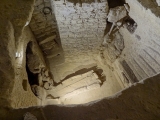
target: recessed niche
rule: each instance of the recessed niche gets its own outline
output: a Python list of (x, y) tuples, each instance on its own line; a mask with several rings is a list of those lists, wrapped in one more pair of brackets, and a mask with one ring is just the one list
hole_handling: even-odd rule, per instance
[(25, 78), (22, 82), (23, 89), (26, 91), (27, 91), (27, 80)]

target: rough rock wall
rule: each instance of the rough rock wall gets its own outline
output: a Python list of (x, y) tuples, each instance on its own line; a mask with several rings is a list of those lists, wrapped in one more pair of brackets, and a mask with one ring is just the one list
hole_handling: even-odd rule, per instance
[(150, 77), (160, 72), (160, 41), (160, 34), (159, 36), (160, 30), (160, 23), (159, 14), (160, 8), (157, 6), (156, 1), (152, 1), (146, 0), (145, 1), (137, 0), (132, 1), (126, 0), (126, 3), (128, 3), (130, 8), (130, 10), (128, 14), (134, 21), (137, 25), (135, 31), (131, 32), (130, 30), (134, 27), (132, 24), (133, 21), (130, 20), (130, 22), (126, 27), (125, 25), (119, 29), (120, 33), (123, 37), (124, 41), (124, 45), (125, 47), (120, 56), (113, 63), (109, 63), (110, 65), (112, 64), (113, 70), (113, 71), (118, 79), (121, 79), (122, 83), (123, 86), (127, 86), (133, 83), (148, 77)]
[[(34, 78), (28, 79), (29, 78), (27, 72), (27, 65), (29, 69), (33, 73), (37, 70), (42, 69), (39, 67), (47, 68), (46, 64), (41, 51), (33, 34), (28, 26), (27, 26), (31, 18), (31, 17), (33, 10), (34, 1), (30, 0), (31, 1), (21, 1), (15, 0), (11, 2), (9, 1), (2, 1), (0, 7), (1, 11), (0, 34), (1, 42), (0, 47), (1, 51), (0, 66), (0, 81), (1, 85), (0, 90), (0, 106), (6, 106), (16, 108), (40, 105), (41, 103), (39, 99), (37, 99), (31, 90), (29, 83), (30, 81), (34, 81)], [(32, 45), (33, 46), (29, 46), (32, 50), (30, 55), (33, 55), (32, 60), (28, 56), (27, 49), (29, 41)], [(20, 7), (18, 7), (16, 3), (19, 3)], [(29, 59), (27, 62), (27, 58)], [(23, 12), (20, 11), (23, 10)]]
[[(98, 49), (103, 39), (104, 31), (106, 27), (106, 18), (108, 10), (108, 6), (107, 1), (103, 1), (99, 2), (90, 1), (90, 3), (85, 3), (86, 1), (83, 3), (76, 2), (78, 3), (76, 3), (68, 1), (65, 2), (61, 0), (59, 1), (55, 1), (53, 0), (52, 3), (53, 3), (53, 7), (58, 25), (61, 40), (63, 49), (64, 49), (65, 59), (65, 63), (62, 65), (58, 66), (53, 69), (54, 72), (55, 70), (55, 74), (61, 74), (62, 77), (58, 78), (55, 78), (57, 83), (60, 79), (63, 79), (66, 75), (70, 73), (70, 74), (74, 72), (75, 69), (79, 69), (78, 67), (86, 66), (88, 63), (88, 65), (92, 65), (93, 58), (98, 54)], [(65, 68), (67, 65), (68, 71), (63, 70), (64, 66)]]
[(54, 120), (52, 119), (59, 120), (159, 120), (160, 118), (160, 100), (159, 102), (160, 96), (160, 84), (159, 79), (160, 81), (160, 74), (155, 76), (147, 79), (140, 83), (136, 84), (135, 84), (112, 97), (105, 99), (99, 101), (94, 103), (84, 105), (74, 106), (48, 106), (40, 108), (35, 108), (35, 107), (24, 109), (12, 110), (2, 109), (0, 110), (4, 113), (4, 117), (0, 116), (1, 117), (3, 117), (3, 120), (18, 120), (23, 119), (23, 115), (27, 112), (29, 112), (36, 116), (38, 120)]
[[(1, 0), (0, 9), (0, 41), (1, 39), (0, 48), (0, 52), (1, 50), (0, 56), (1, 54), (0, 61), (0, 85), (1, 83), (0, 92), (0, 106), (10, 106), (11, 100), (11, 95), (14, 85), (16, 81), (15, 77), (16, 73), (15, 66), (15, 59), (16, 49), (19, 43), (19, 37), (20, 37), (26, 22), (30, 20), (33, 9), (34, 0), (23, 1), (19, 0), (12, 0), (14, 1), (6, 0)], [(20, 11), (24, 10), (23, 11), (23, 12)]]
[[(15, 78), (15, 82), (12, 93), (11, 94), (11, 106), (14, 108), (18, 108), (38, 105), (41, 104), (39, 99), (35, 97), (35, 96), (31, 90), (30, 84), (29, 83), (29, 78), (28, 74), (26, 70), (26, 65), (27, 67), (28, 63), (26, 63), (27, 55), (27, 46), (30, 41), (33, 45), (33, 53), (35, 56), (34, 60), (32, 60), (32, 64), (30, 65), (29, 70), (30, 68), (32, 73), (32, 67), (38, 69), (42, 69), (40, 68), (39, 68), (39, 64), (41, 64), (41, 66), (46, 67), (46, 65), (43, 56), (39, 47), (29, 27), (25, 27), (25, 28), (21, 37), (20, 38), (21, 40), (18, 47), (17, 51), (20, 53), (20, 57), (17, 57), (15, 61), (15, 69), (16, 73)], [(34, 79), (33, 77), (30, 81), (34, 81)], [(36, 59), (36, 64), (35, 62)]]

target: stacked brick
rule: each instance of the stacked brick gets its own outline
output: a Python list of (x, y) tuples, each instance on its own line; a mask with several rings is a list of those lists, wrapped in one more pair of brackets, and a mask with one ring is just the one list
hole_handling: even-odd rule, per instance
[(36, 0), (35, 4), (34, 9), (33, 15), (30, 24), (31, 30), (32, 30), (39, 44), (41, 49), (43, 52), (45, 56), (52, 56), (52, 52), (56, 49), (58, 49), (58, 45), (59, 46), (57, 41), (60, 41), (59, 35), (57, 27), (57, 24), (53, 13), (52, 12), (50, 0)]
[(53, 4), (55, 10), (55, 14), (57, 21), (60, 34), (60, 36), (65, 55), (66, 62), (72, 62), (77, 60), (77, 57), (79, 57), (78, 60), (91, 58), (92, 55), (98, 53), (98, 49), (103, 39), (104, 33), (106, 26), (106, 19), (108, 10), (108, 6), (107, 1), (88, 3), (81, 3), (83, 4), (77, 3), (75, 4), (73, 3), (61, 1), (54, 1)]

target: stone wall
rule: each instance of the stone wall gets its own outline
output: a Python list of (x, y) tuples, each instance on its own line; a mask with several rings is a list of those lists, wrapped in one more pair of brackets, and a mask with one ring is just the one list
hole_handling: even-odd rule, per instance
[[(64, 48), (65, 63), (61, 65), (54, 68), (54, 74), (59, 74), (59, 76), (55, 76), (55, 81), (57, 82), (64, 78), (67, 74), (70, 74), (74, 72), (74, 70), (78, 70), (84, 68), (81, 66), (93, 66), (93, 63), (96, 64), (93, 60), (98, 53), (98, 50), (101, 43), (103, 39), (104, 31), (106, 27), (106, 18), (108, 10), (108, 6), (107, 1), (96, 2), (84, 3), (74, 3), (67, 1), (64, 3), (65, 2), (61, 0), (59, 1), (52, 1), (52, 6), (54, 10), (59, 29), (63, 50)], [(63, 71), (64, 67), (68, 67), (68, 71)], [(58, 77), (60, 76), (60, 73), (62, 77)]]
[(82, 62), (85, 58), (87, 60), (95, 54), (96, 54), (99, 47), (103, 38), (105, 27), (106, 29), (106, 18), (108, 10), (108, 6), (106, 1), (98, 3), (93, 2), (91, 3), (82, 3), (82, 5), (79, 3), (73, 4), (75, 3), (68, 2), (64, 3), (64, 1), (54, 1), (53, 3), (55, 11), (55, 15), (57, 20), (60, 33), (60, 36), (65, 54), (65, 62), (75, 62), (82, 60)]
[[(127, 27), (125, 25), (120, 28), (119, 31), (122, 36), (123, 36), (124, 42), (124, 46), (125, 46), (120, 56), (113, 62), (109, 62), (106, 60), (110, 66), (111, 64), (113, 68), (113, 72), (114, 72), (117, 79), (121, 79), (122, 83), (123, 86), (127, 86), (135, 82), (152, 76), (160, 72), (160, 50), (159, 41), (160, 36), (159, 34), (160, 30), (159, 13), (158, 11), (160, 10), (155, 1), (154, 2), (148, 1), (143, 2), (139, 0), (130, 1), (126, 0), (126, 3), (128, 3), (130, 10), (128, 14), (134, 21), (134, 22), (138, 24), (134, 32), (129, 31)], [(108, 53), (103, 53), (106, 54)], [(117, 53), (112, 53), (115, 54)]]

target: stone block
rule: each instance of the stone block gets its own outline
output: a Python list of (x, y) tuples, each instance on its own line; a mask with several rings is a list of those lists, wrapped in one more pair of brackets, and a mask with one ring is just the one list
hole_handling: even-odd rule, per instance
[(75, 83), (83, 78), (83, 76), (82, 75), (79, 75), (72, 77), (62, 82), (62, 83), (64, 87), (72, 84)]
[(80, 38), (84, 35), (81, 33), (77, 33), (79, 34), (75, 34), (75, 37)]
[(84, 78), (83, 78), (73, 84), (71, 84), (58, 91), (57, 90), (57, 95), (62, 97), (63, 96), (74, 91), (75, 90), (77, 90), (84, 87), (86, 88), (86, 87), (95, 83), (100, 82), (98, 80), (94, 79), (93, 79), (90, 77), (86, 77)]
[(37, 37), (35, 38), (39, 39), (47, 35), (45, 34), (47, 33), (42, 33), (35, 36)]
[(95, 18), (96, 14), (92, 13), (90, 14), (90, 18)]
[(99, 18), (103, 19), (102, 18), (106, 19), (107, 18), (107, 14), (105, 13), (100, 13), (99, 16)]
[(65, 21), (65, 17), (56, 17), (56, 20), (59, 21)]
[(91, 5), (92, 8), (97, 8), (98, 7), (98, 3), (96, 3), (92, 2)]
[(74, 7), (74, 3), (67, 2), (66, 5), (66, 7), (72, 7), (70, 8)]
[(74, 25), (75, 24), (78, 22), (76, 20), (72, 20), (70, 23)]
[(83, 23), (82, 19), (78, 20), (77, 19), (77, 24), (82, 24)]
[(87, 26), (94, 26), (94, 23), (89, 22), (88, 21)]
[(88, 12), (88, 13), (93, 11), (95, 9), (92, 7), (89, 8), (84, 10), (87, 12)]
[(89, 15), (87, 13), (83, 13), (80, 17), (80, 18), (85, 19), (85, 18), (89, 18)]
[(39, 42), (39, 45), (52, 41), (54, 41), (54, 40), (56, 37), (56, 35), (51, 35), (53, 36), (48, 36), (48, 37), (44, 39)]
[(102, 9), (100, 8), (106, 8), (106, 7), (108, 3), (106, 2), (101, 2), (103, 3), (98, 3), (98, 8)]
[(77, 20), (78, 19), (79, 21), (80, 16), (78, 15), (73, 15), (72, 18), (73, 20)]
[(100, 88), (100, 84), (96, 83), (98, 84), (94, 83), (96, 84), (93, 84), (89, 86), (87, 86), (87, 90), (90, 90)]
[(71, 32), (69, 32), (69, 37), (74, 38), (75, 36), (75, 34)]
[(82, 8), (90, 8), (91, 7), (90, 4), (86, 3), (82, 3)]
[(37, 31), (33, 31), (35, 35), (41, 34), (42, 30), (35, 30)]
[(106, 27), (107, 24), (105, 23), (99, 23), (98, 26), (101, 27)]
[(68, 37), (68, 32), (64, 31), (65, 32), (61, 32), (60, 36), (64, 36)]

